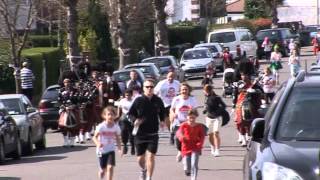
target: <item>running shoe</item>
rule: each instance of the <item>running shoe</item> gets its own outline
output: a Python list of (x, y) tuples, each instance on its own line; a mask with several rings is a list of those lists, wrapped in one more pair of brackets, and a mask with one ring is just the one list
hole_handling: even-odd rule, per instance
[(219, 149), (215, 149), (214, 154), (213, 153), (214, 157), (218, 157), (220, 154)]
[(144, 169), (142, 169), (140, 175), (139, 180), (146, 180), (146, 170)]
[(181, 152), (179, 150), (176, 157), (176, 161), (179, 162), (181, 162), (182, 158)]

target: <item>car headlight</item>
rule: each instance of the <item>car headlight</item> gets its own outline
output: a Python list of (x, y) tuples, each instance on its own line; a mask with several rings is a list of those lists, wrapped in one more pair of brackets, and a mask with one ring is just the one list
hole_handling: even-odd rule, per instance
[(267, 180), (303, 180), (294, 170), (278, 165), (274, 163), (269, 162), (265, 162), (263, 165), (262, 172), (262, 179)]

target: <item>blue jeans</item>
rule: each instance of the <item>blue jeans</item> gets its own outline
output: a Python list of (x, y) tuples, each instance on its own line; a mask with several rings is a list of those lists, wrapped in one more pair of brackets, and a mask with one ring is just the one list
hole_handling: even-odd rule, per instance
[(184, 170), (190, 172), (191, 172), (191, 180), (195, 180), (197, 179), (198, 165), (200, 153), (198, 152), (192, 152), (192, 153), (187, 155), (183, 157)]

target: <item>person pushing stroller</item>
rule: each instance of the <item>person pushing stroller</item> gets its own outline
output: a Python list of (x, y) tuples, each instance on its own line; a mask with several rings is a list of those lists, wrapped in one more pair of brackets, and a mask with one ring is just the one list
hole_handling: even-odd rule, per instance
[(235, 75), (235, 71), (232, 67), (231, 65), (227, 66), (226, 67), (226, 68), (223, 73), (223, 92), (222, 96), (225, 97), (228, 95), (232, 95), (233, 93), (233, 84)]

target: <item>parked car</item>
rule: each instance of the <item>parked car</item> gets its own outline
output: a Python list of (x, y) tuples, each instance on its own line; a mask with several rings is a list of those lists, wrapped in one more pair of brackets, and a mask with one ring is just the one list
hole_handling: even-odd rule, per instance
[(320, 65), (312, 65), (309, 70), (311, 72), (320, 72)]
[(160, 79), (161, 75), (160, 76), (160, 71), (157, 66), (153, 63), (137, 63), (135, 64), (130, 64), (126, 65), (123, 69), (130, 69), (128, 70), (134, 69), (138, 69), (143, 73), (146, 78), (151, 78), (155, 80), (157, 83)]
[(205, 74), (207, 70), (207, 66), (212, 66), (213, 73), (214, 75), (216, 71), (215, 68), (214, 60), (212, 54), (208, 48), (202, 47), (198, 47), (200, 48), (196, 48), (186, 49), (183, 54), (181, 58), (180, 65), (183, 70), (184, 70), (185, 74), (185, 78), (196, 77), (204, 77)]
[(56, 130), (54, 129), (58, 129), (59, 109), (59, 104), (58, 99), (60, 86), (58, 85), (51, 85), (53, 86), (49, 86), (44, 92), (40, 100), (38, 107), (40, 114), (43, 120), (43, 124), (46, 129), (50, 128)]
[(253, 121), (251, 127), (251, 140), (247, 147), (247, 152), (244, 159), (243, 180), (269, 179), (280, 179), (311, 180), (319, 179), (319, 158), (320, 136), (320, 124), (319, 117), (320, 97), (319, 93), (320, 89), (320, 74), (310, 72), (307, 74), (302, 70), (297, 77), (289, 80), (281, 86), (273, 100), (264, 118), (258, 118)]
[(264, 54), (264, 48), (261, 46), (263, 42), (265, 37), (268, 37), (270, 41), (273, 45), (278, 44), (280, 48), (281, 49), (279, 49), (283, 56), (287, 57), (288, 55), (289, 57), (289, 48), (288, 46), (290, 42), (290, 39), (294, 39), (294, 40), (299, 42), (299, 37), (297, 34), (293, 34), (290, 30), (289, 28), (276, 28), (272, 29), (267, 29), (258, 31), (256, 37), (257, 42), (258, 46), (257, 55), (260, 60)]
[(0, 102), (0, 163), (4, 162), (6, 157), (11, 157), (14, 159), (20, 159), (22, 153), (22, 149), (21, 142), (20, 140), (18, 127), (16, 123), (13, 118), (9, 115), (7, 110), (6, 110), (4, 105)]
[(38, 110), (34, 107), (26, 96), (22, 94), (5, 94), (0, 96), (0, 101), (5, 107), (8, 111), (8, 114), (12, 116), (16, 123), (19, 129), (19, 133), (20, 137), (23, 147), (23, 153), (27, 155), (33, 154), (33, 143), (37, 149), (42, 149), (46, 148), (45, 127), (44, 129), (43, 121)]
[(171, 68), (176, 72), (176, 78), (181, 82), (185, 81), (184, 80), (184, 72), (178, 65), (176, 58), (173, 56), (158, 56), (154, 57), (150, 57), (142, 60), (141, 62), (144, 63), (153, 63), (157, 65), (160, 69), (160, 71), (161, 75), (165, 77), (167, 75)]
[(225, 48), (226, 47), (228, 47), (233, 57), (236, 57), (236, 53), (237, 45), (240, 45), (242, 55), (245, 54), (248, 56), (252, 56), (256, 57), (257, 45), (249, 29), (243, 28), (231, 28), (227, 29), (223, 29), (217, 30), (209, 33), (208, 38), (208, 43), (218, 43)]
[[(116, 82), (117, 82), (120, 89), (123, 95), (126, 88), (126, 84), (130, 79), (130, 69), (121, 69), (123, 70), (118, 70), (113, 72), (113, 77)], [(138, 75), (138, 81), (142, 82), (141, 83), (141, 84), (143, 83), (145, 79), (145, 75), (139, 69), (135, 69)]]
[(222, 46), (218, 43), (200, 43), (202, 44), (198, 44), (194, 46), (195, 48), (198, 47), (204, 47), (208, 48), (211, 52), (214, 59), (214, 61), (216, 68), (217, 68), (221, 71), (223, 72), (224, 70), (224, 64), (222, 56), (223, 52)]

